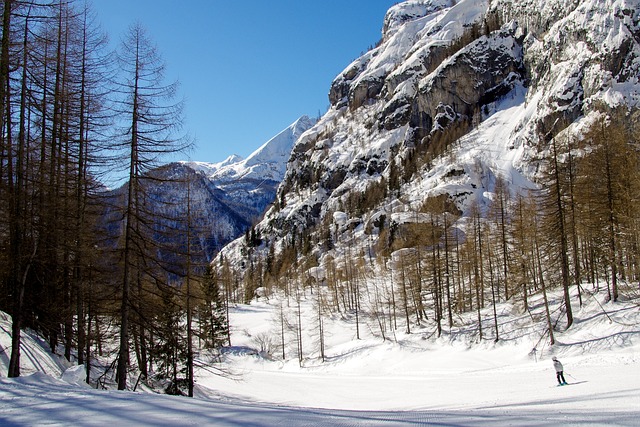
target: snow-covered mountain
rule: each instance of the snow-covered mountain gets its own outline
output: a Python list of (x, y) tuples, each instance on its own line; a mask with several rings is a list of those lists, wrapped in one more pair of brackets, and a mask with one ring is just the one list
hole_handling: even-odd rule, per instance
[[(292, 148), (299, 137), (318, 121), (306, 116), (302, 116), (285, 129), (266, 142), (245, 159), (234, 154), (221, 163), (183, 162), (183, 164), (196, 171), (209, 181), (219, 191), (223, 201), (238, 215), (243, 218), (244, 222), (240, 229), (245, 230), (263, 214), (267, 206), (274, 201), (277, 188), (284, 176)], [(226, 236), (226, 243), (239, 235), (233, 233)]]
[(187, 162), (185, 163), (194, 170), (203, 172), (208, 178), (220, 187), (224, 187), (240, 180), (248, 180), (261, 181), (266, 180), (280, 182), (284, 176), (293, 145), (301, 135), (315, 124), (317, 120), (312, 119), (307, 116), (302, 116), (288, 127), (262, 145), (246, 159), (236, 155), (232, 155), (224, 161), (219, 163)]
[[(277, 199), (282, 202), (271, 208), (258, 226), (265, 240), (278, 252), (291, 243), (292, 236), (304, 236), (315, 242), (325, 241), (334, 254), (340, 252), (340, 234), (363, 225), (370, 231), (358, 241), (364, 247), (374, 244), (378, 234), (371, 231), (372, 223), (387, 226), (408, 220), (401, 212), (415, 212), (425, 200), (443, 194), (464, 214), (475, 201), (481, 208), (491, 202), (497, 177), (506, 179), (512, 194), (536, 187), (553, 138), (576, 137), (604, 114), (618, 114), (625, 127), (637, 127), (640, 103), (640, 0), (406, 0), (390, 8), (384, 20), (381, 40), (378, 45), (347, 66), (333, 81), (329, 94), (331, 108), (295, 145)], [(242, 265), (242, 242), (233, 242), (224, 255)], [(316, 258), (322, 259), (329, 252), (314, 246)], [(398, 197), (387, 196), (390, 188)]]
[[(149, 173), (154, 179), (146, 181), (148, 197), (156, 205), (149, 208), (167, 218), (186, 218), (188, 206), (192, 217), (191, 224), (193, 233), (197, 235), (207, 259), (211, 259), (226, 243), (242, 235), (260, 218), (267, 206), (274, 201), (276, 190), (283, 176), (292, 147), (299, 136), (316, 123), (313, 119), (303, 116), (261, 146), (245, 160), (235, 154), (221, 163), (187, 162), (175, 162), (153, 169)], [(189, 182), (189, 203), (185, 200), (187, 182)], [(125, 193), (123, 187), (113, 193), (122, 197)], [(186, 239), (186, 233), (182, 233), (175, 238)]]

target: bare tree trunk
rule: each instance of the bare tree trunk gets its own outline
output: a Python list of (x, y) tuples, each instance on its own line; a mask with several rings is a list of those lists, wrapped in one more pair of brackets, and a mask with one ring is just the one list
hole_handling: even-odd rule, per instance
[(302, 366), (303, 362), (303, 349), (302, 332), (301, 309), (301, 297), (298, 292), (299, 292), (296, 286), (296, 292), (297, 314), (297, 337), (298, 357), (299, 365)]
[(497, 315), (496, 304), (496, 286), (494, 278), (493, 266), (492, 259), (493, 255), (492, 254), (491, 246), (489, 243), (487, 246), (487, 256), (489, 264), (490, 288), (491, 286), (492, 303), (493, 315), (494, 319), (495, 337), (494, 342), (499, 342), (499, 331)]
[(317, 310), (318, 319), (319, 346), (322, 363), (325, 361), (325, 346), (324, 329), (324, 325), (322, 309), (323, 305), (322, 298), (322, 292), (320, 287), (317, 292), (317, 303), (318, 311)]
[(572, 148), (569, 140), (568, 143), (568, 160), (569, 182), (570, 211), (571, 219), (571, 230), (572, 252), (574, 272), (575, 281), (580, 307), (583, 305), (581, 289), (581, 271), (579, 259), (579, 240), (577, 230), (577, 224), (576, 205), (574, 185), (574, 170)]
[(561, 247), (560, 248), (560, 254), (562, 281), (567, 320), (567, 329), (573, 324), (573, 316), (571, 306), (569, 290), (569, 273), (568, 250), (567, 234), (565, 228), (565, 220), (564, 207), (562, 199), (556, 143), (555, 139), (552, 140), (553, 151), (554, 173), (555, 187), (554, 185), (556, 209), (558, 233), (560, 238)]
[(281, 301), (279, 306), (280, 310), (279, 314), (280, 319), (281, 335), (282, 356), (282, 360), (286, 360), (286, 352), (285, 331), (285, 320), (284, 309), (282, 301)]
[(445, 245), (444, 249), (445, 255), (445, 283), (447, 299), (448, 319), (450, 330), (453, 326), (452, 307), (451, 300), (450, 279), (449, 256), (449, 224), (447, 218), (447, 211), (443, 212), (444, 228), (443, 232), (444, 234), (444, 241)]
[(192, 254), (191, 241), (191, 202), (190, 193), (191, 183), (189, 179), (187, 183), (187, 252), (186, 281), (186, 293), (187, 343), (187, 361), (188, 397), (194, 397), (194, 361), (192, 337), (192, 319), (191, 296), (191, 258)]
[(432, 231), (431, 239), (433, 247), (432, 248), (432, 273), (433, 281), (434, 303), (434, 312), (436, 321), (438, 338), (442, 333), (442, 314), (440, 289), (441, 291), (439, 260), (439, 254), (437, 254), (437, 242), (435, 232), (436, 224), (432, 213), (430, 217), (431, 223), (431, 233)]
[(9, 289), (12, 295), (12, 336), (11, 353), (7, 377), (20, 377), (20, 350), (24, 293), (23, 283), (19, 278), (20, 273), (21, 247), (20, 237), (21, 233), (18, 214), (19, 210), (16, 185), (14, 181), (13, 161), (13, 144), (11, 138), (10, 74), (9, 59), (11, 17), (13, 2), (9, 0), (4, 0), (3, 31), (0, 61), (0, 136), (7, 154), (7, 189), (9, 213)]
[(550, 345), (554, 345), (555, 343), (552, 320), (551, 319), (549, 305), (547, 296), (545, 283), (544, 276), (544, 272), (542, 268), (541, 259), (538, 242), (536, 241), (535, 245), (536, 251), (536, 257), (538, 262), (539, 278), (541, 285), (543, 296), (545, 308), (545, 315), (547, 323), (547, 327), (549, 332), (550, 341)]
[(482, 288), (484, 284), (483, 271), (482, 244), (482, 240), (480, 226), (480, 215), (478, 211), (474, 217), (474, 227), (475, 231), (474, 242), (474, 263), (475, 277), (476, 299), (476, 305), (478, 321), (479, 338), (480, 342), (483, 338), (482, 325), (481, 309), (484, 305), (484, 300), (482, 297)]
[(125, 215), (125, 224), (123, 270), (123, 275), (120, 317), (121, 322), (120, 329), (120, 337), (117, 370), (117, 374), (118, 389), (122, 390), (126, 389), (127, 383), (127, 371), (129, 363), (129, 327), (130, 295), (132, 252), (132, 235), (134, 216), (134, 202), (137, 198), (136, 194), (138, 175), (136, 164), (138, 156), (138, 146), (137, 141), (138, 133), (137, 72), (136, 73), (135, 85), (133, 96), (132, 127), (132, 133), (130, 155), (129, 184)]

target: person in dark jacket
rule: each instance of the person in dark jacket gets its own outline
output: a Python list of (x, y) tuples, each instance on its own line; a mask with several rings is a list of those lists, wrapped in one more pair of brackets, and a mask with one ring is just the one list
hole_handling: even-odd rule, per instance
[(566, 385), (567, 383), (564, 377), (563, 372), (563, 366), (561, 362), (555, 356), (552, 358), (554, 367), (556, 371), (556, 374), (559, 385)]

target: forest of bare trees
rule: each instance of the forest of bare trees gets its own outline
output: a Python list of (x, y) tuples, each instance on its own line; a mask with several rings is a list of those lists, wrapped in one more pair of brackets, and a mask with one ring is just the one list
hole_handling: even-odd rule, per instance
[[(176, 101), (176, 83), (165, 83), (163, 59), (142, 26), (132, 25), (118, 48), (113, 52), (89, 5), (82, 1), (3, 0), (0, 69), (0, 206), (0, 309), (12, 315), (12, 343), (8, 377), (19, 377), (21, 331), (29, 327), (45, 338), (53, 352), (63, 355), (68, 361), (86, 365), (86, 381), (95, 385), (112, 377), (120, 389), (135, 388), (134, 379), (146, 381), (151, 368), (164, 377), (170, 391), (193, 394), (193, 371), (183, 367), (193, 365), (194, 354), (186, 343), (201, 335), (211, 347), (221, 345), (216, 331), (206, 331), (207, 327), (225, 332), (223, 301), (205, 279), (205, 267), (189, 261), (196, 256), (196, 230), (188, 224), (189, 218), (175, 218), (168, 207), (163, 215), (148, 208), (148, 185), (154, 178), (148, 172), (159, 165), (165, 155), (186, 149), (190, 141), (182, 131), (182, 101)], [(194, 233), (181, 247), (170, 247), (166, 235)], [(103, 183), (115, 177), (127, 183), (118, 190), (108, 189)], [(95, 362), (96, 356), (112, 361), (111, 366), (100, 366)], [(198, 327), (192, 315), (197, 312), (202, 324)], [(188, 196), (170, 203), (189, 203)], [(185, 314), (190, 324), (181, 323)]]
[[(364, 323), (376, 325), (381, 339), (393, 339), (397, 331), (410, 334), (414, 326), (432, 322), (435, 337), (461, 326), (459, 314), (476, 313), (475, 331), (478, 339), (500, 340), (496, 304), (509, 300), (524, 313), (531, 310), (531, 295), (542, 295), (545, 302), (543, 321), (549, 343), (554, 344), (554, 330), (571, 328), (575, 304), (582, 304), (584, 293), (604, 292), (608, 301), (615, 302), (620, 298), (622, 286), (627, 294), (635, 292), (640, 276), (638, 261), (638, 244), (640, 236), (638, 202), (640, 175), (636, 134), (627, 125), (634, 122), (622, 112), (613, 111), (601, 115), (579, 139), (564, 131), (553, 138), (541, 139), (540, 176), (537, 189), (524, 193), (513, 193), (506, 177), (496, 176), (490, 182), (491, 202), (487, 205), (472, 204), (467, 212), (460, 212), (448, 194), (425, 199), (419, 208), (400, 205), (399, 212), (413, 212), (404, 222), (396, 223), (387, 214), (371, 218), (363, 206), (390, 204), (402, 184), (391, 185), (397, 178), (379, 181), (390, 186), (384, 197), (375, 183), (362, 193), (348, 192), (341, 207), (351, 220), (349, 227), (338, 228), (330, 212), (316, 225), (304, 230), (287, 233), (274, 251), (275, 241), (265, 239), (261, 248), (247, 244), (246, 253), (252, 267), (247, 271), (241, 266), (232, 277), (244, 276), (244, 282), (234, 284), (238, 301), (251, 300), (258, 285), (264, 295), (285, 295), (290, 316), (295, 316), (301, 294), (314, 301), (317, 311), (317, 325), (305, 325), (309, 329), (317, 329), (318, 344), (308, 343), (307, 353), (323, 354), (323, 317), (339, 314), (351, 318), (356, 338)], [(557, 288), (564, 294), (562, 307), (554, 312), (549, 307), (546, 293)], [(364, 227), (364, 233), (357, 237), (357, 227)], [(290, 330), (301, 328), (289, 320)], [(289, 341), (295, 340), (299, 333), (290, 333)], [(414, 171), (421, 168), (420, 164), (411, 166)]]

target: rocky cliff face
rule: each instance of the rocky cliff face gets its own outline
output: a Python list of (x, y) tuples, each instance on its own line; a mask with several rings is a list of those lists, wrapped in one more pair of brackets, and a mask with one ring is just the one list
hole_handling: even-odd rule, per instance
[[(347, 66), (335, 79), (329, 91), (330, 111), (296, 143), (278, 197), (279, 205), (270, 210), (259, 227), (275, 246), (295, 230), (304, 232), (331, 224), (335, 211), (346, 211), (364, 221), (395, 209), (410, 209), (430, 195), (447, 194), (463, 213), (473, 199), (482, 204), (493, 190), (496, 176), (507, 177), (513, 191), (534, 187), (539, 169), (537, 162), (547, 150), (549, 139), (563, 132), (576, 132), (600, 112), (621, 109), (628, 112), (629, 126), (640, 105), (640, 0), (407, 0), (392, 7), (386, 15), (379, 45)], [(374, 200), (375, 188), (395, 188), (399, 200), (383, 205)], [(229, 246), (230, 253), (238, 249), (238, 244)], [(437, 157), (448, 152), (448, 158)]]

